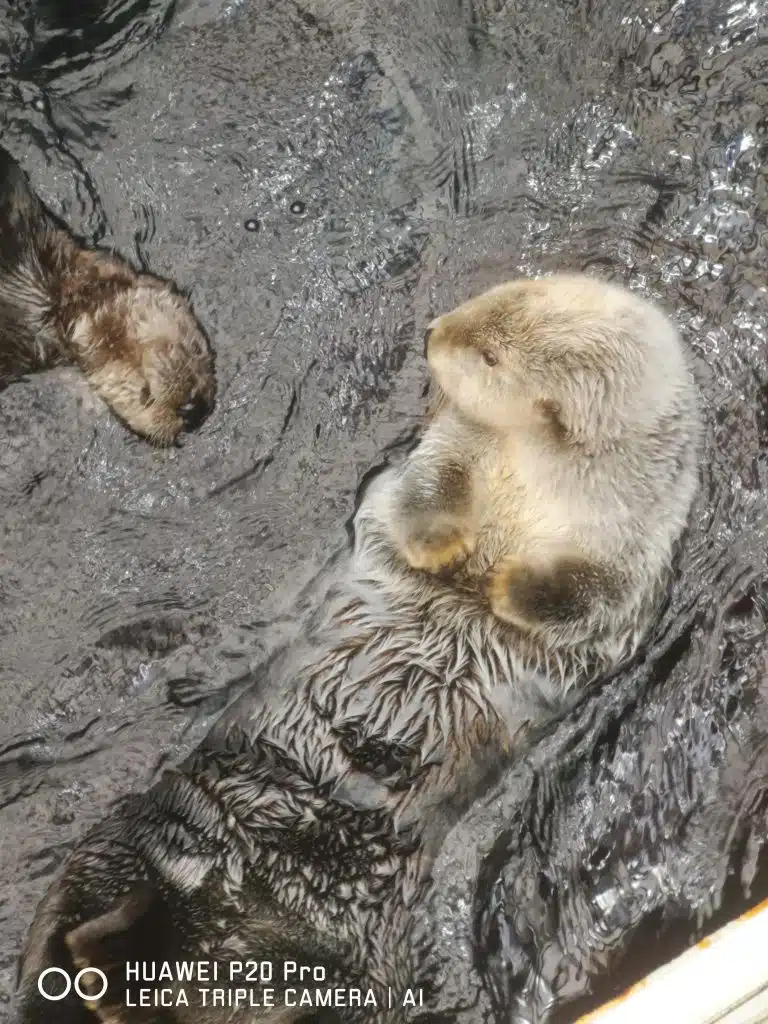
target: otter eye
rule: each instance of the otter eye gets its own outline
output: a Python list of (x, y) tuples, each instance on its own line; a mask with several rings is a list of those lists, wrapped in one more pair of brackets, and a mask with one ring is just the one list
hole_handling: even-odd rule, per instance
[(151, 393), (149, 385), (145, 384), (142, 388), (140, 392), (139, 398), (142, 404), (146, 406), (149, 405), (151, 398)]
[(482, 355), (483, 361), (490, 367), (496, 366), (498, 363), (498, 357), (492, 352), (488, 350), (483, 350)]

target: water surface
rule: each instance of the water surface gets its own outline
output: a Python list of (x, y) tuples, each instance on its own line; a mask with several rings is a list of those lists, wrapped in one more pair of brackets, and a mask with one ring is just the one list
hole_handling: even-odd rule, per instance
[[(4, 712), (0, 738), (0, 1022), (12, 989), (15, 958), (35, 906), (73, 842), (119, 794), (145, 785), (196, 742), (265, 649), (269, 618), (313, 571), (351, 511), (357, 482), (386, 446), (412, 431), (423, 408), (422, 331), (430, 316), (511, 275), (588, 267), (658, 298), (677, 319), (693, 349), (709, 422), (703, 490), (674, 595), (647, 662), (598, 693), (460, 825), (437, 872), (438, 930), (446, 971), (441, 1006), (473, 1023), (490, 1013), (491, 996), (523, 1020), (544, 1019), (548, 1006), (584, 997), (644, 922), (675, 917), (702, 928), (734, 874), (733, 906), (756, 870), (766, 827), (766, 484), (768, 431), (766, 115), (766, 3), (495, 0), (279, 0), (0, 1), (0, 134), (50, 206), (89, 241), (109, 245), (187, 287), (218, 352), (219, 403), (215, 415), (179, 449), (155, 452), (115, 423), (73, 372), (53, 371), (14, 385), (0, 395), (0, 487), (2, 495), (0, 674)], [(469, 971), (473, 920), (482, 977)]]

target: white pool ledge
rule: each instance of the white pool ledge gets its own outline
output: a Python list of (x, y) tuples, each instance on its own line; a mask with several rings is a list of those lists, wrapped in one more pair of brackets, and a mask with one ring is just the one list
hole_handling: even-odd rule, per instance
[(722, 1024), (761, 1024), (768, 1021), (768, 900), (647, 977), (616, 999), (578, 1020), (575, 1024)]

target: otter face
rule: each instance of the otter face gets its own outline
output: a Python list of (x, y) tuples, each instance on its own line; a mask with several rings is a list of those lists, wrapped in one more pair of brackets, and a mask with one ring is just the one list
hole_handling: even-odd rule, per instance
[(434, 320), (429, 324), (425, 339), (425, 354), (436, 382), (443, 396), (473, 422), (503, 431), (530, 419), (532, 397), (526, 394), (528, 380), (513, 342), (517, 325), (507, 302), (488, 303), (486, 296), (481, 296)]
[(195, 430), (212, 410), (215, 396), (214, 358), (209, 342), (183, 300), (168, 284), (148, 275), (141, 275), (135, 282), (80, 315), (73, 327), (70, 339), (92, 387), (123, 421), (137, 433), (158, 445), (170, 444), (183, 430)]
[(518, 429), (546, 430), (562, 439), (596, 448), (617, 438), (625, 427), (650, 404), (648, 370), (659, 356), (658, 378), (668, 373), (680, 378), (687, 373), (675, 330), (671, 323), (654, 307), (625, 290), (583, 275), (559, 275), (544, 279), (516, 281), (497, 287), (431, 322), (425, 351), (436, 382), (449, 400), (469, 420), (501, 433)]
[(141, 357), (141, 365), (146, 381), (140, 396), (153, 419), (154, 430), (149, 435), (157, 441), (172, 440), (181, 430), (190, 431), (196, 429), (212, 411), (215, 395), (213, 355), (208, 341), (181, 298), (165, 287), (159, 288), (140, 283), (133, 301), (133, 321)]

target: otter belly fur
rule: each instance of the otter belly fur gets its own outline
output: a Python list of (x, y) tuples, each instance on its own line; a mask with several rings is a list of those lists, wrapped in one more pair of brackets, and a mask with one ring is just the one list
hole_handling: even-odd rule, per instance
[(72, 362), (81, 368), (93, 389), (133, 431), (160, 445), (172, 442), (182, 430), (196, 428), (213, 407), (215, 388), (213, 354), (209, 343), (186, 303), (170, 283), (148, 273), (139, 273), (117, 255), (82, 246), (41, 203), (15, 160), (0, 146), (0, 388), (26, 373)]

